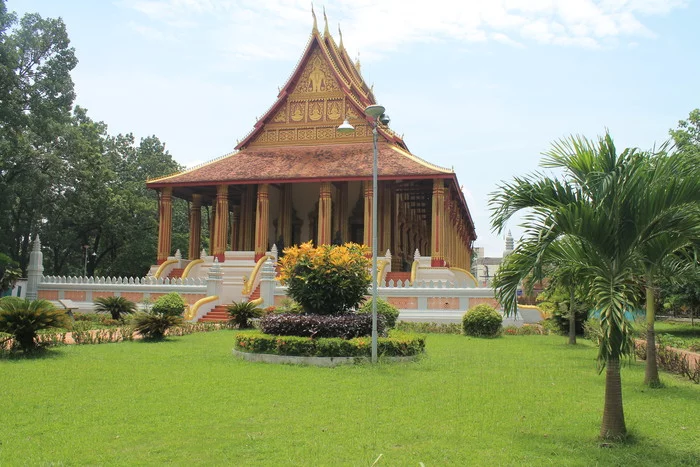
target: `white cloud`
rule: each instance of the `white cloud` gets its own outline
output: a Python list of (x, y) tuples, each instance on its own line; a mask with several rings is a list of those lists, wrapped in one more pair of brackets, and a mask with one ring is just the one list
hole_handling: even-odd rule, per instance
[[(356, 0), (351, 2), (336, 0), (326, 4), (331, 21), (329, 28), (337, 40), (337, 24), (342, 22), (346, 45), (352, 46), (352, 51), (363, 50), (363, 59), (376, 57), (411, 43), (450, 40), (472, 43), (492, 40), (518, 47), (531, 43), (590, 48), (618, 46), (621, 37), (631, 40), (655, 35), (643, 23), (648, 16), (665, 14), (673, 9), (687, 6), (687, 0), (435, 0), (428, 2), (413, 0)], [(122, 4), (137, 11), (150, 21), (149, 27), (162, 30), (163, 37), (187, 33), (187, 29), (199, 24), (206, 24), (210, 43), (225, 53), (248, 59), (289, 59), (297, 57), (299, 44), (309, 33), (311, 22), (308, 0), (149, 0), (123, 0)], [(319, 29), (324, 29), (323, 6), (316, 5)], [(150, 30), (149, 33), (155, 40), (159, 37)]]

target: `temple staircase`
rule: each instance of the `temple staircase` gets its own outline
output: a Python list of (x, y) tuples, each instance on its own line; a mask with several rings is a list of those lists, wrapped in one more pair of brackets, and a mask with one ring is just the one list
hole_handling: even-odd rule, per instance
[(402, 281), (403, 284), (406, 281), (410, 281), (410, 277), (411, 273), (409, 272), (387, 272), (385, 278), (385, 282), (387, 285), (390, 281), (394, 281), (394, 284), (397, 284), (398, 281)]
[(176, 269), (172, 269), (168, 275), (168, 278), (181, 278), (184, 271), (184, 268), (174, 268)]
[(218, 305), (210, 311), (205, 315), (203, 317), (199, 318), (198, 322), (221, 322), (229, 320), (229, 315), (227, 309), (227, 305)]

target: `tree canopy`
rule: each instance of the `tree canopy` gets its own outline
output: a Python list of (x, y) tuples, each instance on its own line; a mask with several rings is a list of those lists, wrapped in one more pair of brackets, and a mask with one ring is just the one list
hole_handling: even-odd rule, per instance
[[(106, 123), (93, 121), (85, 109), (73, 104), (76, 97), (71, 72), (78, 62), (62, 19), (46, 19), (37, 14), (27, 14), (20, 18), (8, 11), (4, 0), (0, 0), (0, 232), (0, 252), (15, 261), (22, 271), (26, 271), (32, 237), (39, 234), (45, 249), (45, 274), (77, 275), (98, 273), (102, 275), (144, 275), (155, 258), (157, 239), (157, 197), (145, 187), (146, 179), (169, 174), (181, 169), (155, 135), (136, 141), (132, 134), (110, 136)], [(186, 203), (177, 199), (174, 205), (174, 248), (186, 248)]]

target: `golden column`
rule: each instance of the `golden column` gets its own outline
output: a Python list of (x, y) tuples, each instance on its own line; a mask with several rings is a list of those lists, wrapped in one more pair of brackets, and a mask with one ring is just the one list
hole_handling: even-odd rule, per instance
[(240, 246), (239, 250), (244, 251), (252, 251), (254, 244), (251, 233), (253, 229), (253, 218), (255, 207), (255, 185), (247, 185), (245, 191), (242, 196), (241, 207), (240, 220), (239, 237), (238, 241)]
[(240, 205), (232, 206), (231, 214), (230, 237), (230, 242), (231, 250), (235, 251), (238, 250), (238, 227), (240, 220)]
[(345, 243), (349, 240), (347, 207), (348, 193), (348, 182), (340, 182), (336, 185), (337, 189), (336, 209), (332, 212), (335, 219), (334, 225), (337, 230), (331, 233), (334, 239), (336, 234), (339, 231), (341, 243)]
[(198, 259), (200, 255), (201, 235), (201, 194), (193, 194), (189, 215), (189, 238), (188, 259), (191, 260)]
[(370, 250), (372, 247), (372, 205), (373, 191), (372, 184), (368, 182), (364, 182), (364, 217), (363, 244), (367, 246)]
[(379, 210), (379, 216), (381, 220), (380, 229), (380, 236), (378, 253), (381, 255), (385, 254), (387, 250), (391, 248), (392, 220), (392, 194), (393, 190), (391, 184), (387, 183), (382, 187), (378, 187), (381, 194), (380, 200), (381, 204)]
[(159, 202), (159, 230), (158, 239), (157, 264), (161, 264), (166, 261), (170, 253), (171, 245), (172, 215), (172, 187), (165, 187), (161, 190)]
[(292, 184), (283, 184), (281, 187), (280, 206), (279, 225), (278, 223), (280, 234), (282, 238), (284, 248), (291, 246), (292, 240), (292, 212), (293, 207), (292, 192)]
[(255, 262), (265, 255), (268, 243), (269, 228), (268, 224), (269, 210), (269, 198), (268, 196), (269, 184), (260, 184), (258, 186), (255, 229)]
[(212, 235), (212, 255), (218, 258), (219, 262), (223, 262), (225, 259), (226, 243), (228, 239), (228, 232), (227, 232), (229, 220), (228, 197), (228, 185), (218, 185), (217, 187), (215, 215), (214, 220), (214, 227)]
[(331, 222), (332, 221), (331, 214), (331, 182), (321, 182), (320, 186), (319, 195), (318, 220), (318, 245), (328, 245), (332, 243)]
[(433, 184), (432, 205), (431, 240), (431, 267), (441, 267), (445, 265), (444, 256), (444, 239), (445, 235), (444, 230), (445, 222), (444, 218), (445, 208), (444, 191), (445, 193), (444, 183), (442, 179), (435, 179)]

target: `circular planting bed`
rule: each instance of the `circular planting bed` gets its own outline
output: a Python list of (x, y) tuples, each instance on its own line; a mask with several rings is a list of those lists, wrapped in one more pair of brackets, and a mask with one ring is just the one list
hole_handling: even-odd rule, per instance
[[(371, 357), (371, 337), (358, 337), (350, 339), (334, 338), (316, 338), (292, 336), (281, 336), (265, 334), (258, 331), (239, 332), (235, 336), (235, 347), (233, 351), (234, 355), (249, 361), (261, 361), (271, 363), (290, 363), (321, 366), (334, 366), (342, 364), (348, 364), (365, 361)], [(409, 361), (417, 359), (424, 351), (425, 345), (425, 336), (393, 331), (386, 337), (379, 337), (377, 346), (378, 354), (383, 360), (396, 361)]]

